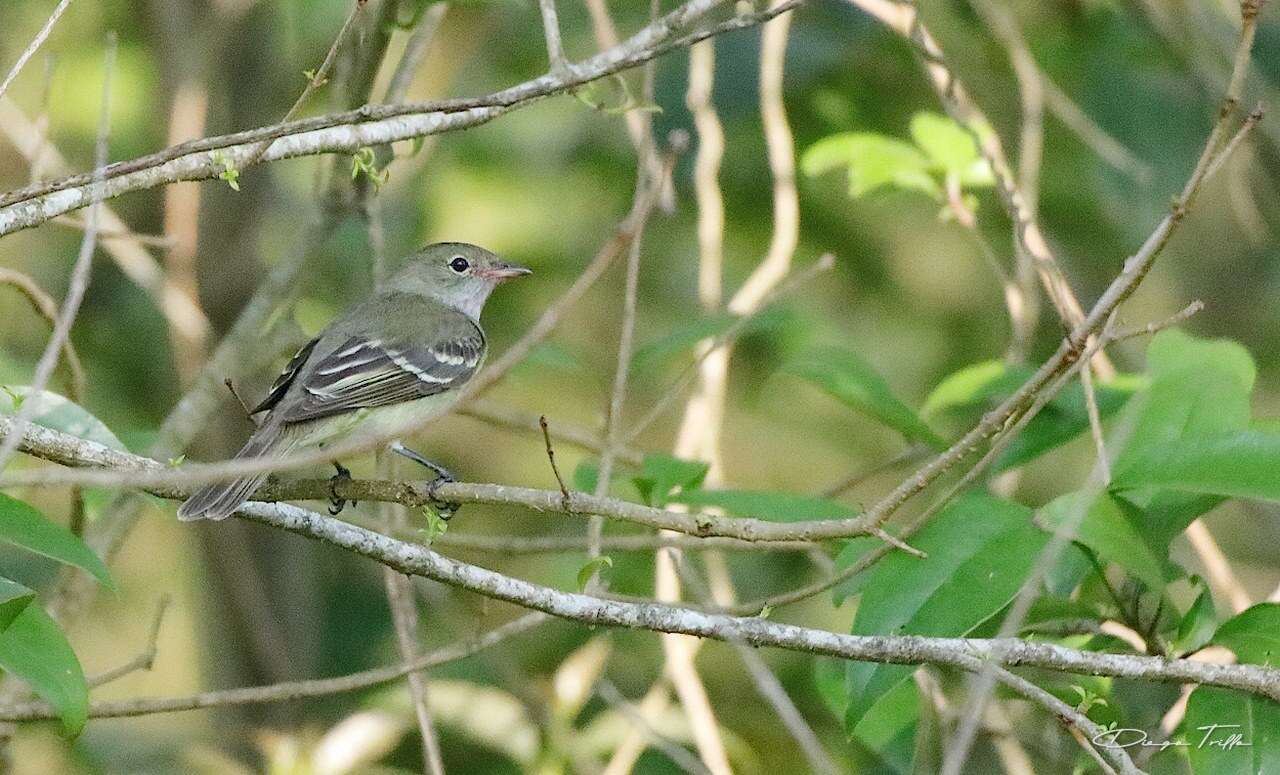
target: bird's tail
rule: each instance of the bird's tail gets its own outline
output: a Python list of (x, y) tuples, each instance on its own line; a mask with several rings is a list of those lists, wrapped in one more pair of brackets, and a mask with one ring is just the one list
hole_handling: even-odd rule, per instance
[[(213, 483), (196, 491), (178, 508), (177, 515), (181, 521), (210, 520), (222, 520), (234, 513), (270, 474), (265, 473), (231, 481)], [(291, 435), (279, 424), (268, 421), (253, 434), (234, 458), (279, 458), (290, 452), (295, 445)]]

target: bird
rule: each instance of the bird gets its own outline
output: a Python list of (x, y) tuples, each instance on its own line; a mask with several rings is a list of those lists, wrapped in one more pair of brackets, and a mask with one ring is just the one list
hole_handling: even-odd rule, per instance
[[(479, 317), (493, 289), (506, 281), (531, 274), (531, 270), (473, 244), (441, 241), (414, 252), (373, 296), (348, 308), (323, 331), (300, 348), (250, 415), (262, 415), (257, 428), (234, 458), (279, 458), (301, 449), (320, 448), (337, 439), (359, 440), (394, 437), (397, 430), (448, 410), (484, 363), (488, 344)], [(181, 521), (225, 519), (236, 511), (269, 475), (265, 473), (225, 482), (212, 483), (194, 492), (176, 512)], [(437, 474), (430, 491), (442, 482), (454, 480), (449, 471), (396, 441), (389, 445), (392, 451), (430, 468)], [(333, 491), (330, 512), (336, 514), (346, 503)], [(350, 471), (334, 460), (337, 473), (332, 481), (350, 477)]]

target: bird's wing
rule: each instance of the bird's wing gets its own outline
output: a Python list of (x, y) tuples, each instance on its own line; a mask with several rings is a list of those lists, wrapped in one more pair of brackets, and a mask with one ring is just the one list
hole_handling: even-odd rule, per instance
[(485, 341), (479, 327), (460, 313), (442, 322), (432, 336), (414, 341), (400, 341), (361, 335), (351, 336), (322, 358), (307, 364), (298, 386), (288, 400), (280, 404), (281, 419), (287, 422), (300, 422), (364, 408), (378, 407), (438, 394), (458, 387), (468, 381), (479, 367), (484, 355)]
[(276, 406), (285, 395), (320, 340), (320, 336), (311, 340), (301, 347), (290, 360), (283, 371), (271, 386), (267, 395), (249, 414), (255, 414), (271, 409)]

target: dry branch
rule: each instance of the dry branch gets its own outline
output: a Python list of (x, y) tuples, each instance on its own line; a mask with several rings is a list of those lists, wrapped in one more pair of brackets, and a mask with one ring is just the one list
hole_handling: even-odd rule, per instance
[[(238, 513), (240, 517), (318, 540), (380, 562), (402, 573), (419, 576), (571, 620), (596, 625), (636, 628), (781, 648), (848, 659), (899, 664), (940, 664), (968, 670), (972, 659), (993, 660), (1002, 667), (1036, 667), (1059, 671), (1164, 682), (1199, 683), (1244, 691), (1280, 701), (1280, 669), (1253, 665), (1216, 665), (1182, 659), (1081, 651), (1047, 643), (1030, 643), (1015, 639), (974, 639), (913, 636), (860, 636), (833, 633), (755, 618), (734, 617), (649, 602), (626, 602), (558, 591), (441, 556), (428, 548), (286, 504), (248, 503)], [(62, 456), (64, 460), (82, 450), (90, 459), (102, 453), (126, 455), (49, 429), (30, 428), (23, 447)], [(440, 496), (453, 499), (455, 493), (441, 489)], [(553, 509), (561, 494), (551, 492)]]
[[(548, 74), (485, 97), (389, 105), (366, 105), (355, 110), (309, 118), (190, 142), (150, 155), (111, 164), (101, 170), (34, 185), (0, 195), (0, 236), (39, 224), (93, 202), (178, 181), (213, 179), (224, 173), (228, 165), (240, 171), (250, 161), (257, 163), (328, 153), (354, 154), (362, 149), (476, 126), (547, 96), (556, 95), (644, 63), (667, 52), (725, 32), (755, 26), (797, 6), (800, 0), (794, 0), (758, 13), (741, 16), (683, 35), (686, 30), (724, 0), (691, 0), (615, 47), (572, 66), (571, 73)], [(255, 159), (258, 146), (268, 140), (271, 144)], [(104, 177), (100, 185), (94, 182), (95, 173)]]

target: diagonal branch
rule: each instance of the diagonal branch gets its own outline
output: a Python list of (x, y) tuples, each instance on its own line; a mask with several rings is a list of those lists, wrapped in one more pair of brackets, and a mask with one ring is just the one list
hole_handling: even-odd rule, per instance
[[(184, 697), (160, 698), (144, 698), (91, 703), (89, 710), (89, 718), (119, 718), (232, 706), (292, 701), (357, 691), (402, 679), (411, 673), (463, 659), (524, 632), (548, 620), (545, 614), (531, 613), (514, 620), (470, 641), (460, 642), (420, 656), (409, 662), (372, 669), (339, 677), (288, 682), (270, 685), (211, 691)], [(53, 708), (43, 701), (0, 707), (0, 721), (30, 721), (59, 718)]]
[[(639, 65), (669, 52), (722, 33), (756, 26), (799, 5), (800, 0), (793, 0), (757, 13), (744, 15), (692, 32), (681, 34), (724, 0), (691, 0), (642, 29), (622, 44), (574, 65), (572, 75), (548, 74), (485, 97), (392, 105), (366, 105), (354, 110), (310, 118), (182, 144), (151, 155), (113, 164), (102, 170), (29, 186), (0, 196), (0, 236), (35, 225), (100, 200), (177, 181), (214, 179), (230, 166), (242, 170), (262, 142), (272, 141), (257, 161), (266, 162), (326, 153), (354, 154), (360, 149), (477, 126), (545, 97), (561, 93)], [(105, 185), (92, 186), (94, 174), (102, 174)]]
[[(30, 386), (30, 395), (35, 395), (44, 389), (57, 365), (60, 353), (64, 348), (90, 281), (93, 254), (95, 250), (99, 223), (99, 208), (95, 205), (89, 212), (83, 237), (72, 271), (69, 287), (48, 342), (37, 364)], [(111, 83), (116, 53), (116, 36), (108, 33), (103, 68), (104, 72), (95, 155), (97, 169), (101, 170), (107, 159), (111, 96)], [(36, 402), (25, 402), (16, 413), (14, 425), (20, 432), (6, 437), (0, 444), (0, 472), (16, 449), (23, 428), (29, 423), (36, 406)], [(96, 183), (101, 184), (100, 176)]]
[(405, 543), (357, 526), (289, 505), (249, 503), (237, 513), (240, 517), (330, 544), (411, 574), (584, 624), (676, 633), (850, 659), (897, 664), (935, 664), (970, 669), (971, 659), (993, 660), (1003, 667), (1035, 667), (1058, 671), (1129, 678), (1166, 683), (1191, 682), (1238, 690), (1280, 701), (1280, 669), (1250, 664), (1220, 665), (1160, 657), (1081, 651), (1047, 643), (1035, 643), (1012, 639), (979, 639), (896, 636), (846, 635), (765, 620), (718, 615), (650, 602), (638, 603), (610, 600), (556, 590), (444, 557), (422, 546)]
[[(938, 664), (968, 669), (969, 659), (992, 660), (1002, 667), (1035, 667), (1065, 672), (1120, 677), (1168, 683), (1197, 683), (1239, 690), (1280, 701), (1280, 669), (1249, 664), (1221, 665), (1183, 659), (1082, 651), (1045, 643), (1031, 643), (1016, 639), (974, 639), (913, 636), (862, 636), (838, 634), (760, 619), (728, 616), (650, 602), (625, 602), (560, 591), (447, 558), (423, 546), (394, 539), (370, 530), (286, 504), (248, 503), (237, 513), (243, 518), (320, 541), (382, 563), (403, 573), (425, 578), (563, 618), (589, 624), (676, 633), (728, 641), (737, 640), (755, 646), (769, 646), (848, 659), (899, 664)], [(56, 432), (33, 427), (47, 440), (90, 444)], [(453, 493), (441, 489), (440, 496), (453, 499)], [(559, 492), (549, 494), (558, 502)]]
[(25, 65), (49, 36), (53, 28), (70, 4), (71, 0), (61, 0), (34, 38), (23, 51), (0, 83), (0, 97), (2, 97)]

